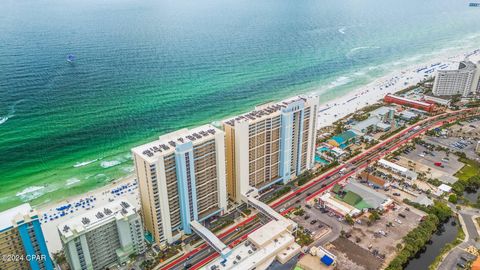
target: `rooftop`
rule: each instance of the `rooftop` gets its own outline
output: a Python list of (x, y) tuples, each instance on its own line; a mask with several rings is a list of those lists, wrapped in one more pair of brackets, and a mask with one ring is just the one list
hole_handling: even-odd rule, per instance
[(381, 206), (390, 200), (388, 197), (372, 189), (353, 180), (351, 180), (345, 187), (344, 189), (353, 192), (358, 195), (369, 205), (374, 208), (377, 208)]
[(0, 212), (0, 232), (10, 228), (14, 226), (15, 222), (14, 220), (18, 217), (21, 216), (29, 215), (32, 211), (32, 210), (31, 206), (27, 203), (23, 204), (13, 208), (11, 208), (2, 212)]
[(277, 112), (281, 111), (282, 108), (286, 108), (291, 103), (299, 101), (306, 101), (307, 99), (301, 96), (297, 96), (292, 98), (281, 101), (277, 103), (272, 102), (255, 107), (255, 110), (249, 112), (235, 117), (224, 121), (224, 123), (231, 126), (235, 126), (235, 122), (245, 122), (252, 121), (264, 118), (273, 114)]
[(371, 126), (373, 126), (381, 122), (381, 119), (376, 116), (372, 116), (368, 118), (367, 119), (357, 123), (356, 124), (352, 126), (352, 129), (359, 131), (361, 131)]
[(387, 94), (386, 96), (399, 100), (409, 103), (415, 104), (426, 107), (430, 107), (434, 105), (433, 104), (425, 102), (415, 100), (402, 97), (390, 94)]
[(377, 162), (382, 165), (390, 168), (399, 172), (404, 173), (408, 171), (408, 169), (397, 164), (396, 164), (384, 159), (381, 159)]
[[(253, 269), (259, 265), (274, 259), (281, 252), (287, 252), (295, 248), (294, 238), (288, 230), (287, 231), (288, 224), (282, 221), (271, 221), (249, 235), (248, 240), (240, 244), (233, 248), (229, 256), (224, 260), (220, 257), (201, 268), (210, 270), (213, 269), (221, 270), (228, 269)], [(257, 243), (262, 243), (262, 246), (257, 245)]]
[(143, 156), (145, 159), (153, 161), (156, 157), (174, 152), (177, 145), (178, 145), (190, 142), (194, 144), (200, 142), (210, 139), (214, 136), (216, 132), (222, 132), (212, 125), (208, 124), (202, 126), (191, 129), (183, 129), (160, 136), (158, 140), (133, 148), (132, 151), (138, 155)]
[(107, 204), (103, 206), (99, 206), (95, 209), (90, 210), (83, 214), (72, 218), (58, 225), (58, 229), (61, 235), (65, 237), (70, 237), (77, 233), (82, 233), (105, 223), (115, 218), (119, 219), (136, 213), (135, 208), (128, 201), (124, 200), (120, 200)]

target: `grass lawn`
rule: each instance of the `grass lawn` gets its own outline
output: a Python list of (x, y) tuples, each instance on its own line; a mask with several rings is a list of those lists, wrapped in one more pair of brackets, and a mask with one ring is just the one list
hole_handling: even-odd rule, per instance
[(459, 161), (465, 164), (454, 176), (455, 176), (460, 180), (466, 180), (473, 176), (479, 175), (480, 173), (480, 167), (478, 163), (476, 161), (468, 159), (460, 158)]

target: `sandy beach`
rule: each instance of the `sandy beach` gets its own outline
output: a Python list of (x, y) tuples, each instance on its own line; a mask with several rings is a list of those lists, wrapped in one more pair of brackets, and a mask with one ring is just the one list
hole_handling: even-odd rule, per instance
[[(447, 56), (434, 59), (428, 63), (414, 66), (404, 70), (394, 72), (356, 90), (346, 95), (329, 102), (321, 104), (318, 116), (318, 128), (330, 125), (337, 120), (363, 107), (374, 103), (389, 93), (394, 93), (413, 85), (434, 75), (437, 68), (444, 69), (456, 64), (470, 54), (469, 59), (473, 61), (480, 61), (480, 50), (473, 54), (471, 52), (459, 54), (454, 56)], [(132, 174), (101, 188), (93, 190), (85, 194), (69, 198), (59, 202), (54, 202), (37, 206), (37, 210), (40, 216), (48, 247), (51, 253), (58, 252), (61, 248), (61, 244), (57, 229), (58, 225), (73, 216), (79, 215), (89, 210), (98, 208), (110, 201), (120, 198), (128, 200), (139, 207), (139, 198), (136, 180), (134, 175)]]
[(138, 208), (140, 205), (137, 184), (134, 174), (117, 180), (106, 186), (96, 189), (84, 194), (68, 198), (59, 202), (45, 204), (41, 205), (36, 208), (38, 212), (49, 251), (52, 253), (59, 251), (62, 247), (57, 229), (58, 225), (73, 217), (80, 215), (90, 210), (98, 208), (116, 199), (126, 199)]
[(374, 103), (381, 99), (387, 94), (392, 94), (399, 91), (414, 85), (426, 79), (431, 79), (437, 69), (446, 69), (458, 65), (458, 62), (464, 60), (468, 54), (470, 60), (476, 62), (480, 60), (480, 49), (475, 51), (463, 53), (452, 56), (444, 56), (433, 59), (427, 63), (413, 66), (403, 70), (397, 71), (382, 77), (376, 80), (371, 83), (351, 92), (346, 95), (324, 103), (320, 100), (321, 104), (318, 115), (317, 128), (325, 127), (342, 118), (366, 106)]

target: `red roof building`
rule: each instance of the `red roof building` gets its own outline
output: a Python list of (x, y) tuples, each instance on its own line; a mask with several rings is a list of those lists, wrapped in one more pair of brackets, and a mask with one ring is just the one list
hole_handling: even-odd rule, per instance
[(428, 112), (433, 112), (435, 105), (430, 103), (419, 101), (409, 99), (389, 94), (387, 94), (384, 98), (384, 102), (389, 103), (397, 104), (399, 105), (406, 106), (421, 110)]

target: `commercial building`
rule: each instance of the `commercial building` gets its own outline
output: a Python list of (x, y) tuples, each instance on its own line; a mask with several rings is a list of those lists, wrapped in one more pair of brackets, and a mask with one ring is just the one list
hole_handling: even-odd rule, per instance
[(342, 149), (346, 148), (346, 147), (354, 141), (357, 136), (357, 135), (354, 131), (350, 130), (348, 130), (338, 135), (334, 136), (329, 140), (328, 139), (327, 143), (335, 147), (339, 147)]
[(28, 203), (6, 210), (0, 213), (0, 269), (5, 270), (29, 269), (36, 270), (54, 270), (53, 264), (48, 251), (37, 212), (33, 210)]
[(58, 229), (67, 260), (72, 270), (89, 270), (104, 269), (127, 261), (132, 254), (144, 254), (146, 247), (141, 218), (134, 207), (127, 200), (123, 200), (110, 203), (104, 206), (96, 207), (99, 209), (93, 209), (79, 216), (73, 218), (59, 225)]
[(451, 102), (452, 101), (448, 98), (445, 98), (437, 97), (429, 95), (424, 95), (424, 100), (428, 102), (432, 102), (441, 105), (446, 106), (450, 106)]
[(373, 174), (366, 171), (362, 171), (359, 176), (363, 181), (367, 181), (369, 184), (376, 188), (385, 188), (389, 186), (390, 184), (383, 179)]
[[(382, 210), (387, 208), (393, 201), (385, 195), (374, 190), (353, 180), (352, 180), (347, 184), (345, 185), (344, 190), (349, 191), (357, 195), (370, 207), (367, 208), (380, 209)], [(345, 202), (347, 200), (344, 198)], [(358, 203), (355, 204), (358, 205)]]
[(479, 89), (479, 83), (480, 69), (473, 62), (469, 61), (461, 61), (457, 69), (452, 69), (438, 70), (435, 79), (433, 87), (432, 92), (435, 96), (441, 96), (462, 95), (462, 97), (467, 97), (477, 93)]
[(225, 143), (227, 166), (227, 190), (232, 199), (238, 202), (242, 201), (242, 196), (252, 187), (260, 191), (277, 182), (287, 182), (298, 175), (314, 166), (316, 130), (316, 119), (319, 103), (319, 97), (303, 97), (299, 96), (276, 103), (271, 103), (255, 107), (254, 111), (233, 118), (223, 122), (225, 134)]
[[(390, 130), (390, 129), (392, 125), (383, 121), (381, 117), (374, 115), (375, 116), (371, 116), (365, 120), (359, 122), (353, 125), (352, 124), (351, 130), (359, 134), (365, 134), (371, 132), (379, 131), (384, 132)], [(393, 121), (395, 120), (390, 120)]]
[(387, 94), (384, 98), (384, 102), (396, 104), (413, 108), (427, 112), (433, 112), (435, 108), (435, 105), (430, 103), (414, 100), (390, 94)]
[(132, 149), (136, 172), (138, 179), (143, 218), (145, 227), (148, 233), (160, 247), (176, 241), (184, 234), (192, 234), (191, 221), (197, 221), (201, 222), (210, 217), (222, 213), (227, 207), (227, 198), (225, 178), (225, 159), (224, 132), (210, 125), (205, 125), (190, 130), (184, 129), (164, 135), (157, 140)]
[(301, 247), (295, 242), (295, 238), (292, 234), (291, 227), (291, 223), (283, 220), (273, 220), (263, 226), (255, 231), (249, 234), (247, 240), (233, 248), (228, 257), (220, 257), (200, 269), (209, 270), (219, 270), (236, 269), (240, 270), (249, 269), (255, 269), (259, 270), (266, 269), (276, 258), (282, 265), (301, 252)]
[(384, 159), (380, 159), (378, 162), (379, 165), (383, 167), (392, 171), (393, 172), (405, 177), (410, 180), (416, 180), (418, 175), (414, 172), (406, 168), (394, 163)]
[(318, 203), (323, 207), (328, 210), (333, 212), (337, 215), (343, 217), (347, 215), (352, 216), (350, 217), (355, 217), (361, 214), (361, 211), (356, 208), (355, 207), (335, 198), (335, 197), (330, 194), (332, 193), (326, 193), (324, 194), (318, 198)]

